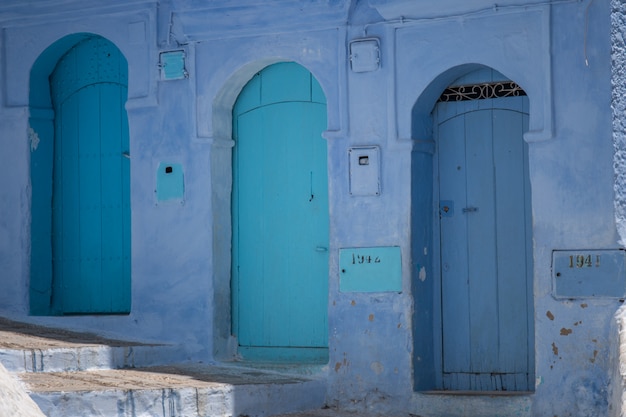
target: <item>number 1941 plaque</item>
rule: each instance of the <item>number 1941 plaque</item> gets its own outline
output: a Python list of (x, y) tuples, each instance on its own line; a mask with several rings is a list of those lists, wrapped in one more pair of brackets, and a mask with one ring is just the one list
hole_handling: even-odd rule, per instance
[(567, 251), (557, 250), (553, 251), (552, 269), (553, 277), (553, 293), (556, 298), (584, 298), (593, 297), (626, 298), (626, 251), (617, 249), (615, 250), (583, 250)]

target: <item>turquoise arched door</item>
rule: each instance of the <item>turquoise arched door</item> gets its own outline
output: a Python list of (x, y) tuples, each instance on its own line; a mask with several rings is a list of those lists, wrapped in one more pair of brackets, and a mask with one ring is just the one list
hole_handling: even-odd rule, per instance
[(328, 241), (328, 209), (326, 144), (320, 133), (326, 128), (326, 107), (324, 95), (318, 83), (306, 69), (294, 63), (279, 63), (266, 68), (255, 76), (243, 89), (233, 110), (233, 134), (235, 142), (233, 157), (233, 195), (232, 199), (233, 231), (232, 265), (233, 329), (238, 340), (240, 355), (250, 359), (297, 360), (327, 360)]
[(78, 43), (61, 58), (50, 77), (51, 98), (55, 114), (54, 125), (52, 223), (52, 309), (62, 314), (85, 314), (128, 313), (130, 309), (130, 171), (128, 125), (124, 104), (127, 97), (127, 62), (120, 52), (111, 42), (99, 37), (92, 37)]
[[(532, 253), (532, 234), (527, 146), (522, 135), (528, 128), (528, 100), (526, 96), (499, 97), (500, 85), (487, 88), (488, 82), (467, 87), (449, 101), (439, 102), (434, 113), (437, 147), (440, 251), (442, 344), (442, 388), (454, 390), (501, 391), (528, 391), (534, 388), (533, 304), (532, 289), (533, 270)], [(486, 90), (475, 99), (468, 99), (468, 91), (477, 91)]]

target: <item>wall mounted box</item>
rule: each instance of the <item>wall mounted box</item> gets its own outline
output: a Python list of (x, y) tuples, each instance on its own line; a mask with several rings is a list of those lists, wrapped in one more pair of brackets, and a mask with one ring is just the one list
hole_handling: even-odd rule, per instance
[(378, 39), (374, 38), (368, 38), (364, 39), (352, 40), (349, 45), (350, 51), (350, 62), (352, 71), (357, 73), (364, 72), (369, 72), (377, 70), (380, 66), (380, 48)]
[(380, 175), (380, 167), (379, 148), (376, 146), (365, 146), (361, 147), (353, 147), (349, 149), (349, 191), (352, 196), (377, 196), (381, 194)]
[(175, 200), (182, 202), (184, 198), (184, 179), (182, 165), (177, 163), (168, 163), (160, 162), (157, 172), (156, 185), (156, 196), (158, 202)]
[(174, 80), (187, 78), (188, 74), (185, 67), (185, 52), (181, 50), (175, 51), (160, 52), (160, 58), (161, 80)]
[(340, 249), (339, 257), (340, 277), (340, 292), (402, 292), (401, 255), (400, 247), (388, 247), (348, 248)]
[(553, 294), (555, 298), (563, 299), (576, 298), (602, 297), (611, 298), (626, 298), (626, 251), (617, 249), (615, 250), (587, 250), (565, 251), (557, 250), (553, 251), (552, 267), (553, 281)]

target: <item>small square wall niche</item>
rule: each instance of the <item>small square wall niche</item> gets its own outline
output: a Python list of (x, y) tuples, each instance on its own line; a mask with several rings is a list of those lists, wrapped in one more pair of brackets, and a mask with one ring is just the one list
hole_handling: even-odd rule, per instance
[(182, 203), (184, 200), (184, 178), (182, 165), (178, 163), (169, 163), (161, 162), (158, 168), (156, 182), (156, 192), (157, 202), (173, 201)]

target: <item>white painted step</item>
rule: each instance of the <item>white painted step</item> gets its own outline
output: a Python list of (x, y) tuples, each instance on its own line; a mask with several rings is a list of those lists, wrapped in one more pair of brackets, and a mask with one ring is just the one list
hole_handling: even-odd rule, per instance
[(301, 376), (285, 375), (275, 372), (229, 366), (205, 365), (198, 364), (130, 369), (51, 373), (24, 373), (16, 374), (25, 384), (35, 402), (47, 417), (137, 417), (141, 416), (160, 417), (242, 416), (261, 417), (307, 409), (319, 409), (325, 404), (326, 384), (322, 379)]
[(169, 362), (184, 362), (183, 350), (171, 345), (147, 344), (103, 338), (95, 335), (79, 333), (16, 322), (0, 318), (0, 361), (9, 372), (45, 372), (78, 371), (92, 369), (115, 369), (119, 368), (158, 365)]

